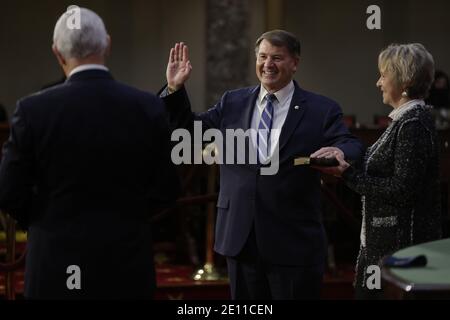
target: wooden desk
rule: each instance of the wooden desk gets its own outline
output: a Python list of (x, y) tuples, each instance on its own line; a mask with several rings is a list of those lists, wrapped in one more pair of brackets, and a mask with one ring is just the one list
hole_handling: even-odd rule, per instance
[(450, 239), (445, 239), (414, 246), (396, 252), (394, 256), (400, 258), (415, 256), (423, 254), (427, 257), (428, 262), (425, 267), (403, 268), (396, 268), (382, 267), (382, 281), (386, 299), (450, 299)]

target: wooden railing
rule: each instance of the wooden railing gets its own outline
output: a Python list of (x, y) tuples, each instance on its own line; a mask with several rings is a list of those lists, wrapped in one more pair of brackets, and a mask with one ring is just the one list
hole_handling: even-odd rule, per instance
[(4, 281), (6, 299), (10, 300), (14, 300), (16, 295), (15, 286), (15, 272), (23, 267), (25, 263), (26, 250), (23, 251), (18, 259), (16, 257), (16, 224), (15, 220), (8, 215), (0, 212), (4, 226), (6, 238), (5, 239), (5, 263), (0, 263), (0, 272), (5, 273), (5, 283)]

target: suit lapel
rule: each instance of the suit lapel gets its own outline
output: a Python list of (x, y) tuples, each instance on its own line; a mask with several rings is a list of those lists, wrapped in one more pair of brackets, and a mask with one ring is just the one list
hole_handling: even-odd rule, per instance
[(250, 91), (250, 95), (246, 98), (246, 103), (244, 103), (244, 110), (242, 110), (242, 115), (241, 122), (239, 128), (241, 128), (245, 131), (251, 128), (251, 123), (253, 115), (253, 112), (256, 104), (256, 100), (258, 96), (260, 90), (260, 86), (257, 86)]
[[(243, 97), (243, 102), (240, 108), (243, 108), (238, 124), (236, 127), (245, 131), (245, 132), (251, 128), (254, 110), (256, 104), (256, 100), (259, 94), (260, 86), (257, 86), (250, 90), (249, 94), (245, 97)], [(255, 170), (259, 169), (259, 164), (250, 164), (250, 156), (248, 151), (252, 149), (252, 152), (258, 152), (254, 148), (252, 140), (250, 137), (246, 137), (245, 142), (245, 163), (251, 168)]]
[(306, 99), (303, 93), (302, 89), (300, 89), (295, 81), (294, 82), (295, 88), (294, 92), (285, 122), (282, 128), (280, 136), (279, 145), (279, 150), (281, 151), (288, 141), (294, 132), (303, 117), (306, 110)]

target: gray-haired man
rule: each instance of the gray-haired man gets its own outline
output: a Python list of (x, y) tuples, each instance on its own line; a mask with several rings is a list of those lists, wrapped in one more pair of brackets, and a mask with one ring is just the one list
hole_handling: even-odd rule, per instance
[(105, 58), (110, 48), (110, 39), (101, 18), (90, 10), (81, 8), (81, 29), (68, 28), (68, 14), (62, 14), (55, 27), (53, 50), (68, 80), (64, 83), (20, 100), (11, 123), (11, 135), (4, 149), (4, 156), (0, 169), (0, 208), (7, 211), (28, 229), (28, 238), (25, 283), (25, 297), (34, 299), (107, 298), (151, 298), (155, 285), (151, 235), (148, 217), (152, 211), (173, 201), (177, 197), (178, 180), (170, 159), (168, 128), (164, 119), (162, 103), (159, 98), (115, 81), (105, 66)]

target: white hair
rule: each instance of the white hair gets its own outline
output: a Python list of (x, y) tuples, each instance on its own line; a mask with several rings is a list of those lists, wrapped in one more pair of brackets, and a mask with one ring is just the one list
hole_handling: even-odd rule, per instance
[(54, 45), (64, 58), (71, 58), (82, 59), (94, 54), (103, 55), (107, 49), (108, 43), (108, 35), (102, 19), (94, 12), (86, 8), (80, 8), (80, 29), (71, 28), (67, 20), (72, 16), (66, 12), (60, 17), (55, 26), (53, 38)]

